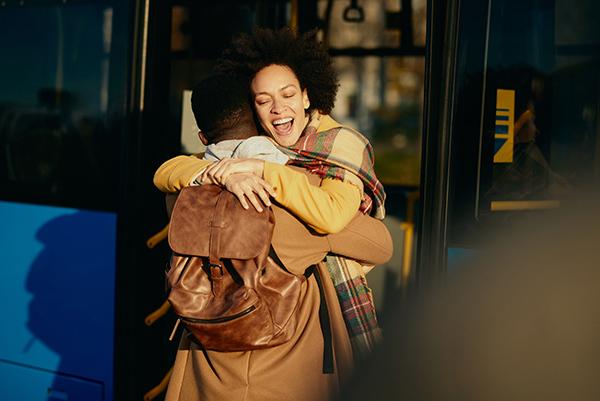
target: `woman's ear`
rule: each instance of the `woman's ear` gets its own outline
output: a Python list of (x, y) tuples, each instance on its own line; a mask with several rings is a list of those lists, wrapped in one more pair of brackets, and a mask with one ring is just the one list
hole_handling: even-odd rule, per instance
[(310, 106), (310, 101), (308, 97), (307, 91), (305, 88), (302, 93), (303, 101), (303, 103), (304, 109), (308, 109)]

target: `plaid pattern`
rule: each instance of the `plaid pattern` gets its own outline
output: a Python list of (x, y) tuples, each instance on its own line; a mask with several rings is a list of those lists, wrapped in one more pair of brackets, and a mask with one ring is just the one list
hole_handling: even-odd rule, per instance
[(373, 150), (369, 141), (360, 133), (352, 129), (340, 126), (324, 131), (318, 131), (321, 115), (315, 112), (311, 117), (310, 121), (296, 144), (288, 148), (281, 148), (290, 158), (289, 164), (300, 166), (322, 177), (327, 177), (351, 181), (358, 179), (364, 184), (365, 191), (360, 210), (377, 218), (382, 219), (385, 215), (384, 203), (385, 199), (384, 187), (375, 175)]
[[(291, 158), (289, 163), (300, 166), (322, 177), (327, 177), (350, 181), (360, 179), (364, 185), (365, 192), (369, 192), (370, 196), (365, 194), (361, 204), (361, 210), (366, 213), (370, 212), (374, 217), (382, 219), (385, 215), (384, 203), (385, 193), (382, 185), (375, 176), (373, 150), (368, 140), (356, 131), (340, 126), (324, 131), (318, 131), (321, 115), (314, 112), (308, 125), (297, 143), (290, 148), (282, 148)], [(350, 339), (355, 360), (359, 360), (369, 355), (381, 335), (376, 316), (376, 312), (371, 291), (368, 286), (362, 265), (354, 260), (330, 254), (324, 260), (333, 282)]]
[(372, 352), (375, 345), (382, 336), (378, 325), (375, 308), (371, 291), (368, 285), (361, 265), (356, 261), (333, 255), (328, 255), (324, 261), (334, 284), (350, 340), (355, 360), (361, 360)]

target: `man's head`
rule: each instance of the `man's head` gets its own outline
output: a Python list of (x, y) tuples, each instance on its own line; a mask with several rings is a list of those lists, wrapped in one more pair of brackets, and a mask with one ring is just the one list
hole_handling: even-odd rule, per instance
[(193, 113), (200, 131), (198, 136), (205, 145), (228, 139), (246, 139), (252, 136), (258, 135), (252, 112), (250, 107), (248, 93), (248, 86), (246, 82), (234, 76), (222, 74), (213, 74), (202, 80), (193, 90), (191, 101)]

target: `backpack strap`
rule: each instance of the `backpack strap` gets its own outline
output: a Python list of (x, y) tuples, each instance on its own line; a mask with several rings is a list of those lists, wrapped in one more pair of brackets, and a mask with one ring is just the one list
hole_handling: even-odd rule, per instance
[[(334, 373), (333, 348), (332, 334), (328, 308), (324, 292), (322, 281), (316, 265), (313, 265), (306, 269), (304, 275), (307, 279), (312, 275), (314, 275), (319, 289), (319, 296), (320, 300), (319, 311), (319, 321), (324, 341), (323, 360), (323, 373), (330, 374)], [(269, 256), (273, 261), (281, 267), (285, 269), (285, 266), (272, 246), (270, 247)]]
[(333, 348), (331, 326), (328, 308), (325, 296), (321, 277), (315, 264), (307, 269), (305, 275), (307, 278), (314, 274), (318, 286), (320, 295), (319, 318), (324, 341), (323, 360), (323, 373), (330, 374), (334, 373)]
[(220, 227), (210, 227), (209, 248), (209, 257), (204, 259), (205, 267), (209, 273), (211, 282), (213, 295), (218, 296), (221, 290), (221, 281), (223, 274), (222, 266), (218, 257), (220, 241), (220, 236), (221, 232)]
[(226, 214), (226, 204), (222, 190), (218, 195), (213, 214), (212, 219), (209, 224), (209, 235), (208, 260), (205, 259), (205, 266), (210, 273), (212, 292), (217, 297), (221, 290), (221, 282), (223, 275), (223, 268), (222, 263), (219, 257), (221, 249), (221, 236)]

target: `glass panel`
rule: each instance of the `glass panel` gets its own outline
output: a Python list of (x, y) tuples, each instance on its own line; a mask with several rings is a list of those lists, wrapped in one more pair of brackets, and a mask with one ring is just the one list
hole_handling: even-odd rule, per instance
[(592, 0), (569, 1), (565, 0), (544, 1), (538, 0), (500, 0), (492, 2), (487, 63), (485, 121), (482, 141), (481, 180), (480, 194), (483, 210), (499, 211), (553, 208), (559, 206), (562, 198), (580, 192), (582, 188), (597, 180), (600, 172), (600, 27), (597, 23), (600, 19), (600, 3)]
[(392, 234), (394, 245), (394, 255), (390, 261), (369, 273), (369, 283), (374, 292), (380, 320), (385, 320), (384, 311), (388, 308), (391, 317), (396, 296), (408, 285), (414, 260), (413, 254), (416, 241), (414, 227), (418, 205), (418, 191), (420, 171), (420, 139), (422, 115), (424, 75), (424, 57), (367, 57), (363, 58), (335, 57), (334, 62), (340, 78), (340, 88), (332, 115), (339, 122), (355, 128), (371, 140), (375, 154), (375, 169), (378, 177), (383, 183), (387, 194), (385, 223)]
[[(331, 1), (331, 8), (329, 20), (329, 33), (326, 41), (331, 47), (338, 48), (357, 47), (366, 48), (389, 47), (399, 47), (401, 42), (400, 15), (402, 8), (402, 0), (365, 0), (354, 2), (348, 0), (318, 0), (318, 16), (323, 20), (327, 20), (327, 4)], [(426, 0), (411, 0), (413, 46), (425, 46), (426, 18)]]
[(369, 57), (363, 58), (337, 57), (333, 60), (339, 73), (340, 87), (335, 107), (332, 114), (339, 121), (357, 129), (371, 140), (374, 146), (376, 162), (376, 172), (383, 183), (389, 185), (418, 186), (419, 182), (420, 140), (420, 125), (421, 121), (424, 77), (424, 59), (419, 57), (391, 57), (387, 58)]
[(427, 0), (412, 0), (413, 26), (413, 30), (414, 46), (426, 46), (426, 31), (427, 9)]
[(98, 1), (81, 4), (45, 3), (45, 5), (24, 7), (8, 6), (0, 9), (0, 82), (0, 147), (3, 154), (0, 160), (0, 197), (3, 199), (113, 210), (118, 192), (119, 134), (122, 115), (125, 109), (127, 65), (127, 47), (119, 43), (129, 43), (119, 36), (124, 34), (128, 11), (126, 2), (113, 6), (111, 2)]
[(168, 112), (178, 124), (172, 127), (180, 130), (181, 152), (190, 154), (202, 152), (204, 148), (197, 136), (197, 129), (194, 118), (188, 114), (192, 111), (183, 107), (192, 88), (212, 71), (215, 61), (230, 42), (232, 37), (242, 32), (250, 33), (255, 26), (278, 27), (289, 24), (289, 0), (240, 0), (233, 2), (185, 2), (170, 7), (171, 15), (170, 49), (169, 58), (169, 85)]

